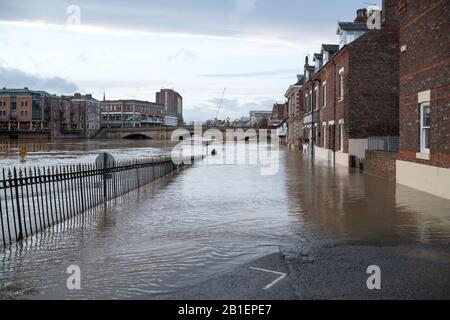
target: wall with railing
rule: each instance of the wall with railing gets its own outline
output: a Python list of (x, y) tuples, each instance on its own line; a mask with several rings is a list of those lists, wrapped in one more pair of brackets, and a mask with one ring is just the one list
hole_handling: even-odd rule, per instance
[(175, 165), (170, 158), (157, 158), (141, 160), (116, 162), (112, 165), (97, 166), (92, 164), (61, 166), (54, 166), (43, 168), (21, 168), (3, 169), (0, 173), (0, 246), (4, 247), (27, 238), (37, 233), (103, 204), (107, 204), (109, 200), (116, 198), (139, 188), (144, 185), (161, 178), (178, 169), (182, 165)]
[(395, 152), (399, 152), (399, 137), (397, 136), (387, 136), (385, 137), (369, 137), (368, 140), (368, 150), (377, 151)]

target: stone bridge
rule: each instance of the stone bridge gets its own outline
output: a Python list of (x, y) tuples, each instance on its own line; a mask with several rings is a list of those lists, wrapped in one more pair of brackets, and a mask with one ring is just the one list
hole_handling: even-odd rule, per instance
[(129, 139), (142, 140), (146, 139), (166, 141), (172, 140), (173, 131), (179, 131), (173, 137), (173, 141), (179, 141), (190, 138), (195, 134), (206, 134), (216, 139), (221, 140), (221, 139), (226, 140), (226, 134), (227, 130), (234, 130), (237, 132), (241, 132), (245, 133), (245, 138), (246, 140), (258, 138), (258, 130), (248, 128), (216, 127), (201, 127), (202, 132), (196, 132), (194, 126), (185, 126), (181, 127), (164, 127), (118, 128), (107, 128), (102, 130), (96, 135), (95, 139)]

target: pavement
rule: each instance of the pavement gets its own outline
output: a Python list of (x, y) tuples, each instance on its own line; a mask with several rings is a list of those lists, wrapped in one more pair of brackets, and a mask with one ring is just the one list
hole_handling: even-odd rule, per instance
[[(231, 271), (214, 277), (198, 285), (167, 295), (161, 296), (160, 299), (191, 300), (304, 300), (329, 299), (333, 300), (352, 299), (374, 300), (395, 299), (450, 299), (450, 252), (447, 247), (417, 245), (389, 246), (363, 245), (345, 243), (325, 246), (308, 253), (297, 254), (280, 252), (271, 254), (241, 266)], [(366, 283), (371, 274), (367, 274), (367, 268), (373, 265), (379, 266), (381, 271), (381, 290), (369, 290)]]

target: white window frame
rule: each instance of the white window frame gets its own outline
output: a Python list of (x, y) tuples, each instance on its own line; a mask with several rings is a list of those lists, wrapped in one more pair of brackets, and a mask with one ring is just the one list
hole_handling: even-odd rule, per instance
[(340, 152), (344, 152), (344, 124), (342, 121), (339, 125), (339, 150)]
[(326, 124), (327, 123), (323, 124), (323, 146), (326, 150), (327, 149), (328, 135), (328, 128)]
[(305, 100), (306, 106), (305, 105), (307, 112), (311, 111), (309, 109), (309, 97), (307, 93), (305, 96)]
[[(425, 140), (426, 136), (425, 134), (425, 130), (428, 130), (428, 139), (430, 140), (431, 120), (431, 109), (430, 104), (429, 102), (425, 102), (420, 104), (420, 152), (424, 154), (430, 154), (430, 147), (426, 148), (425, 145), (426, 145)], [(424, 122), (425, 122), (424, 111), (425, 108), (428, 108), (430, 115), (430, 125), (426, 126)], [(430, 146), (430, 142), (429, 140), (428, 142), (428, 146)]]
[(344, 78), (345, 70), (346, 69), (342, 68), (339, 71), (339, 96), (338, 101), (343, 101), (344, 99)]
[(314, 88), (315, 100), (316, 100), (315, 103), (314, 110), (318, 110), (319, 108), (320, 96), (319, 92), (320, 94), (319, 86), (317, 86)]
[(327, 104), (326, 99), (327, 101), (327, 94), (326, 89), (327, 91), (327, 83), (325, 80), (322, 85), (322, 94), (323, 100), (322, 107), (325, 108), (326, 108)]

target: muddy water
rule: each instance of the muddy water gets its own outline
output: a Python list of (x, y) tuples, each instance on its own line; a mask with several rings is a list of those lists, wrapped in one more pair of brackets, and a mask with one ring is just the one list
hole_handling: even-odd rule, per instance
[[(160, 293), (175, 292), (184, 287), (197, 284), (214, 275), (222, 273), (257, 257), (281, 250), (296, 254), (330, 242), (353, 241), (378, 245), (450, 245), (450, 202), (407, 188), (342, 168), (330, 169), (326, 163), (318, 162), (313, 164), (299, 153), (289, 153), (283, 148), (280, 152), (279, 169), (275, 175), (264, 176), (257, 165), (223, 165), (198, 162), (193, 167), (144, 188), (112, 203), (106, 211), (100, 209), (32, 239), (22, 245), (0, 253), (0, 298), (122, 298), (157, 297)], [(71, 265), (79, 266), (82, 273), (82, 291), (69, 291), (66, 287), (66, 268)], [(122, 150), (139, 156), (139, 149), (155, 148), (144, 143), (133, 150)], [(121, 150), (117, 145), (102, 145), (100, 149)], [(92, 154), (99, 151), (93, 146)]]
[[(118, 140), (114, 141), (102, 140), (61, 140), (49, 141), (23, 140), (19, 141), (9, 140), (0, 140), (0, 163), (1, 167), (25, 166), (44, 166), (89, 163), (94, 161), (100, 152), (109, 152), (118, 160), (124, 159), (147, 158), (170, 153), (173, 144), (171, 142), (144, 140)], [(27, 150), (26, 163), (24, 164), (20, 163), (19, 151), (23, 146)]]

